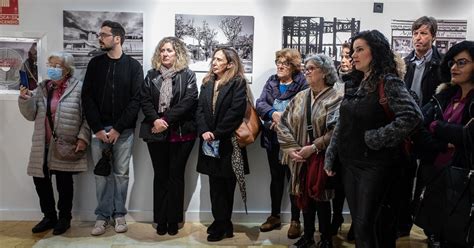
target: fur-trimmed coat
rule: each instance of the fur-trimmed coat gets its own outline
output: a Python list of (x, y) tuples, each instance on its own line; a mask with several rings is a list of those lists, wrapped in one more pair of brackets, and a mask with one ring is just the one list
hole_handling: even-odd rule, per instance
[[(45, 144), (46, 144), (46, 118), (47, 89), (46, 91), (47, 80), (39, 83), (38, 87), (32, 92), (32, 98), (26, 99), (18, 98), (19, 108), (21, 113), (28, 121), (34, 121), (34, 130), (32, 138), (32, 144), (27, 171), (27, 175), (35, 177), (44, 177), (43, 168)], [(68, 86), (59, 100), (54, 120), (55, 131), (57, 136), (75, 136), (89, 144), (90, 140), (90, 129), (82, 113), (81, 94), (82, 86), (82, 82), (72, 77), (68, 81)], [(87, 155), (77, 161), (62, 161), (52, 156), (52, 150), (54, 143), (51, 139), (50, 148), (47, 157), (47, 165), (50, 170), (76, 172), (87, 171)]]

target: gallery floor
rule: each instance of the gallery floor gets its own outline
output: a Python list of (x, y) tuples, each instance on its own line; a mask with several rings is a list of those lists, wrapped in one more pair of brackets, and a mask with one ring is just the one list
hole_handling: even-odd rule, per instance
[[(259, 232), (259, 224), (234, 224), (235, 231), (234, 233), (235, 237), (214, 243), (208, 243), (206, 240), (206, 229), (209, 224), (195, 223), (186, 223), (176, 236), (158, 236), (150, 223), (133, 222), (129, 223), (129, 232), (122, 234), (117, 234), (110, 227), (104, 235), (97, 237), (93, 237), (89, 234), (94, 222), (73, 222), (71, 228), (65, 234), (58, 236), (52, 235), (52, 231), (48, 231), (40, 234), (32, 234), (31, 229), (35, 222), (25, 221), (0, 221), (0, 248), (21, 247), (43, 247), (47, 248), (80, 247), (88, 247), (100, 248), (104, 247), (123, 248), (139, 247), (143, 248), (156, 247), (207, 247), (211, 246), (240, 247), (287, 247), (292, 245), (297, 240), (291, 240), (286, 237), (286, 234), (289, 224), (283, 225), (281, 229), (270, 232), (264, 233)], [(423, 248), (427, 247), (425, 243), (426, 238), (419, 228), (414, 228), (410, 236), (399, 239), (397, 243), (397, 247), (404, 248)], [(333, 238), (335, 247), (355, 247), (354, 243), (346, 242), (345, 236), (349, 228), (349, 224), (344, 224), (342, 229), (339, 234)]]

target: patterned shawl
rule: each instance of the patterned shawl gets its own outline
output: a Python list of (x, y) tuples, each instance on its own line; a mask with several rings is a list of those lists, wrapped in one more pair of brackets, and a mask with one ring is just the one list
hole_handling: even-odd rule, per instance
[(169, 108), (172, 96), (172, 78), (175, 76), (176, 72), (174, 68), (173, 67), (167, 68), (163, 66), (160, 66), (160, 71), (162, 75), (163, 81), (160, 90), (160, 94), (158, 110), (159, 114), (164, 112)]
[[(311, 89), (309, 88), (298, 93), (291, 101), (281, 117), (281, 121), (277, 128), (278, 141), (283, 152), (282, 164), (288, 164), (291, 172), (291, 180), (290, 193), (294, 195), (300, 195), (299, 188), (300, 180), (299, 180), (301, 169), (303, 163), (293, 162), (287, 153), (295, 149), (298, 150), (308, 144), (307, 123), (306, 113), (308, 94), (312, 94)], [(313, 134), (315, 139), (323, 135), (334, 127), (335, 122), (334, 119), (337, 114), (343, 96), (334, 89), (330, 87), (325, 89), (316, 96), (312, 106), (311, 117), (313, 129)], [(328, 191), (327, 198), (332, 198)]]

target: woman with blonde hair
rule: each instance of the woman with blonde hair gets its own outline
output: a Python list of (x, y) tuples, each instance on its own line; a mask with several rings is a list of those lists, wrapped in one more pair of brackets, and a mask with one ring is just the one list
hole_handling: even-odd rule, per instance
[(195, 109), (196, 111), (198, 93), (196, 83), (195, 73), (188, 69), (188, 58), (185, 44), (176, 37), (165, 37), (158, 44), (152, 59), (153, 69), (149, 70), (141, 89), (141, 102), (142, 110), (145, 116), (140, 128), (140, 136), (147, 144), (155, 173), (153, 191), (153, 201), (154, 221), (157, 225), (157, 234), (162, 235), (166, 234), (173, 235), (178, 234), (178, 223), (183, 222), (184, 184), (184, 177), (185, 167), (196, 138)]
[(245, 148), (239, 148), (234, 132), (241, 124), (245, 115), (247, 99), (247, 83), (244, 77), (243, 66), (236, 50), (225, 47), (216, 49), (213, 53), (211, 67), (208, 73), (204, 78), (200, 93), (198, 107), (196, 115), (197, 121), (198, 134), (201, 138), (197, 168), (198, 172), (209, 176), (209, 183), (212, 214), (215, 220), (207, 229), (208, 236), (207, 240), (211, 242), (233, 237), (233, 228), (231, 220), (233, 205), (234, 193), (237, 177), (241, 177), (249, 172), (247, 157)]

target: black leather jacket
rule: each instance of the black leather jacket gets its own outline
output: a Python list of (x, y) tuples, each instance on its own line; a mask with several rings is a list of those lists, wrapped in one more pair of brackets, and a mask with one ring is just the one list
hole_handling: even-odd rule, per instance
[(149, 70), (142, 86), (140, 94), (141, 98), (141, 107), (145, 117), (142, 123), (146, 122), (152, 124), (156, 119), (163, 118), (169, 124), (169, 129), (181, 135), (196, 133), (196, 127), (195, 116), (198, 100), (198, 91), (197, 89), (195, 73), (186, 68), (176, 73), (172, 80), (172, 97), (169, 109), (163, 113), (158, 113), (158, 108), (161, 86), (163, 79), (159, 70), (153, 69)]

